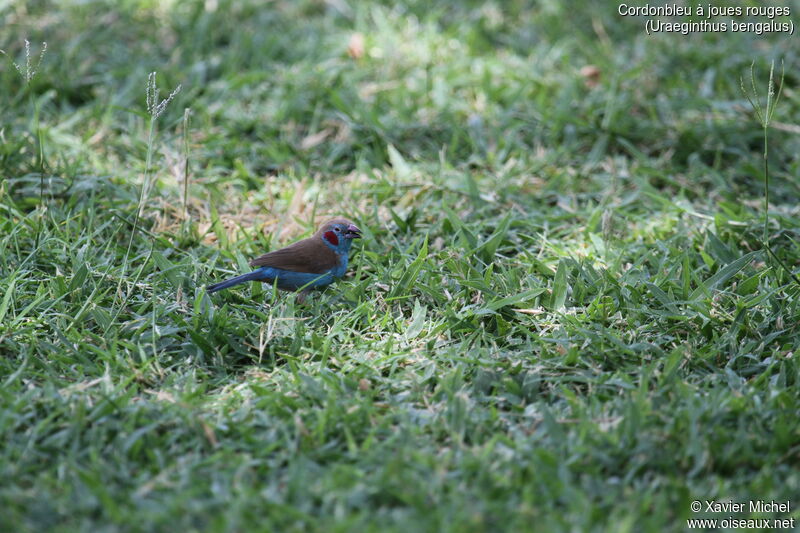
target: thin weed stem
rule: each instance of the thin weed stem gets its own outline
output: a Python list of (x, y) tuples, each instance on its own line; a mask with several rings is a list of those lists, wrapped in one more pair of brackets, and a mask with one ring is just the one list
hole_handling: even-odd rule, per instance
[(39, 222), (36, 234), (35, 243), (38, 248), (42, 229), (44, 224), (43, 220), (45, 211), (44, 192), (45, 159), (44, 154), (44, 136), (41, 127), (41, 108), (37, 106), (32, 92), (30, 89), (31, 82), (37, 73), (47, 50), (47, 43), (43, 42), (37, 61), (34, 66), (31, 57), (30, 43), (26, 38), (25, 43), (25, 66), (24, 71), (15, 61), (14, 66), (25, 82), (29, 98), (31, 108), (33, 111), (35, 119), (35, 134), (38, 147), (37, 153), (38, 157), (38, 165), (40, 178), (39, 217)]
[[(43, 42), (37, 59), (34, 65), (32, 58), (30, 42), (26, 38), (25, 43), (25, 60), (24, 67), (13, 61), (12, 64), (23, 80), (28, 94), (29, 101), (29, 105), (34, 115), (34, 134), (38, 145), (37, 150), (38, 159), (37, 164), (40, 176), (39, 223), (36, 233), (34, 246), (38, 248), (43, 224), (44, 206), (44, 179), (45, 169), (44, 146), (44, 136), (41, 129), (40, 116), (41, 109), (37, 107), (33, 94), (30, 90), (30, 85), (37, 73), (47, 50), (47, 43)], [(0, 50), (0, 54), (7, 55), (5, 51)]]
[(755, 112), (756, 117), (762, 128), (763, 132), (764, 189), (764, 221), (762, 239), (762, 244), (767, 251), (768, 255), (773, 258), (796, 283), (800, 286), (800, 280), (777, 255), (771, 248), (769, 240), (769, 213), (770, 193), (769, 154), (769, 128), (776, 108), (781, 96), (784, 83), (785, 68), (782, 60), (781, 65), (781, 77), (776, 91), (774, 72), (775, 62), (771, 62), (767, 91), (766, 102), (762, 109), (755, 81), (754, 61), (750, 66), (752, 95), (745, 89), (744, 81), (740, 77), (741, 90)]
[(191, 224), (188, 206), (189, 171), (189, 146), (188, 133), (190, 112), (190, 108), (185, 108), (183, 123), (183, 143), (184, 157), (183, 180), (183, 221), (184, 234)]
[[(177, 86), (166, 99), (158, 101), (159, 91), (156, 84), (156, 72), (151, 72), (148, 77), (146, 88), (146, 105), (149, 116), (148, 123), (147, 148), (143, 180), (135, 216), (122, 266), (122, 271), (118, 283), (116, 294), (118, 297), (121, 293), (121, 287), (127, 271), (127, 265), (138, 228), (140, 219), (143, 214), (152, 186), (152, 174), (151, 170), (156, 132), (156, 122), (158, 118), (181, 89), (181, 85)], [(115, 313), (115, 321), (122, 306)], [(129, 294), (125, 298), (127, 302)]]

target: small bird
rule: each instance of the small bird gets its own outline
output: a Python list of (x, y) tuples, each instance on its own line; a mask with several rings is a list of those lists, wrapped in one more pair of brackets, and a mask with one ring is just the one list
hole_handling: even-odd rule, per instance
[(260, 281), (276, 285), (280, 289), (290, 291), (325, 287), (345, 274), (348, 263), (348, 255), (353, 239), (361, 237), (361, 231), (352, 221), (342, 218), (334, 218), (324, 223), (314, 235), (283, 248), (263, 255), (249, 262), (250, 266), (259, 268), (251, 272), (208, 286), (206, 291), (211, 293), (250, 281)]

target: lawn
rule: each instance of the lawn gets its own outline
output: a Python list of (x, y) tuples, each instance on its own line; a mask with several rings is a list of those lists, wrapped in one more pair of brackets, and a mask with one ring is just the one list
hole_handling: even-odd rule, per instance
[[(222, 531), (451, 531), (684, 531), (690, 518), (800, 518), (800, 60), (796, 38), (785, 32), (645, 33), (646, 17), (622, 16), (611, 2), (286, 0), (0, 2), (0, 530), (9, 532)], [(318, 222), (335, 214), (354, 219), (365, 233), (354, 246), (347, 278), (304, 299), (253, 283), (209, 295), (203, 287), (248, 269), (247, 260), (311, 234)], [(788, 511), (750, 512), (748, 501), (790, 501)], [(706, 510), (706, 502), (746, 503), (741, 512)], [(773, 19), (797, 25), (800, 2), (791, 0), (791, 16)]]

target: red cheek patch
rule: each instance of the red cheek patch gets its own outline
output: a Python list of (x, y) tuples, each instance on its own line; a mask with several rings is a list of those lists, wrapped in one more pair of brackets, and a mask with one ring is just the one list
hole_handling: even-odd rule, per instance
[(339, 242), (339, 240), (336, 234), (332, 231), (327, 231), (324, 235), (324, 237), (328, 242), (334, 246), (338, 246)]

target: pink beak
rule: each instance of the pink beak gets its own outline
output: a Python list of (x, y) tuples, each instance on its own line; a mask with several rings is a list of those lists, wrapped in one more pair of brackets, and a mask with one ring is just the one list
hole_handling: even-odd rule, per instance
[(347, 228), (345, 232), (345, 237), (353, 239), (354, 238), (360, 238), (361, 236), (361, 231), (358, 227), (353, 224), (350, 224)]

